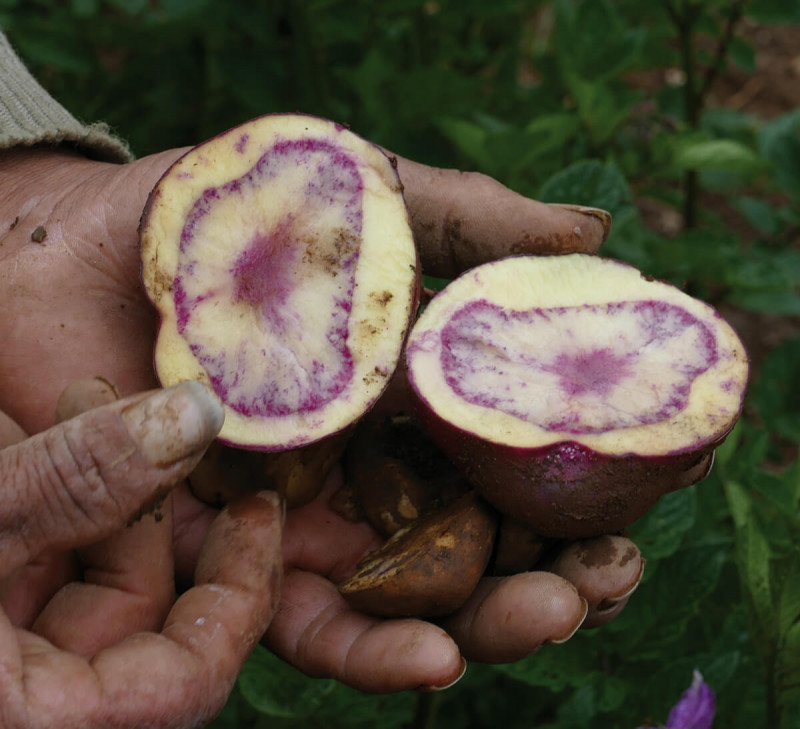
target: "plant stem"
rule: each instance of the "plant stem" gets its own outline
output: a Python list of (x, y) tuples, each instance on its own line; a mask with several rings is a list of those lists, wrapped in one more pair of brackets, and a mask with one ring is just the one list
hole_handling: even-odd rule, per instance
[[(694, 27), (699, 14), (699, 7), (691, 2), (687, 2), (678, 7), (668, 0), (665, 6), (677, 30), (681, 56), (681, 63), (684, 74), (684, 99), (686, 122), (692, 130), (698, 129), (703, 99), (697, 91), (695, 50), (694, 45)], [(698, 183), (696, 170), (688, 170), (684, 178), (683, 217), (684, 229), (696, 228), (697, 220)]]
[(434, 729), (436, 724), (436, 718), (441, 700), (441, 693), (433, 692), (420, 692), (417, 697), (416, 710), (410, 729)]
[[(681, 55), (681, 63), (685, 78), (684, 89), (685, 114), (687, 123), (691, 130), (698, 130), (708, 94), (725, 62), (736, 27), (743, 14), (746, 0), (735, 0), (731, 6), (723, 33), (718, 42), (712, 62), (707, 68), (701, 83), (698, 84), (695, 48), (695, 26), (702, 12), (702, 6), (693, 0), (686, 0), (678, 6), (673, 0), (665, 0), (665, 8), (677, 31)], [(687, 170), (684, 179), (684, 192), (683, 215), (684, 229), (696, 228), (699, 192), (698, 176), (696, 170)]]
[(737, 0), (732, 3), (724, 29), (717, 46), (713, 60), (706, 71), (703, 83), (698, 93), (701, 104), (704, 105), (706, 97), (723, 66), (732, 40), (734, 36), (736, 27), (743, 16), (746, 0)]
[(776, 680), (776, 657), (773, 653), (766, 662), (766, 689), (767, 697), (766, 716), (765, 718), (767, 727), (781, 727), (781, 712), (779, 708), (779, 697), (778, 683)]

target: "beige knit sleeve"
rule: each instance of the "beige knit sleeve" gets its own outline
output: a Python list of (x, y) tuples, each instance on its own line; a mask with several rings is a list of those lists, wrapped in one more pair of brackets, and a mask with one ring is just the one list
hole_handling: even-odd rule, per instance
[(48, 144), (69, 144), (90, 158), (114, 162), (127, 162), (133, 157), (126, 143), (112, 134), (104, 123), (82, 124), (48, 94), (29, 72), (15, 53), (5, 35), (0, 31), (0, 149), (21, 145)]

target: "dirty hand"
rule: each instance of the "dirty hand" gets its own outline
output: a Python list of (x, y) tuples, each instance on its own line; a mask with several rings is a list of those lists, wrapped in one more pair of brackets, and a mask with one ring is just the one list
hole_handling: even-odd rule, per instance
[[(3, 529), (0, 544), (0, 723), (5, 727), (187, 726), (208, 721), (220, 710), (242, 664), (267, 626), (278, 602), (282, 506), (272, 492), (252, 496), (219, 514), (209, 528), (197, 561), (193, 587), (175, 600), (171, 527), (163, 517), (164, 497), (193, 468), (221, 426), (224, 413), (212, 393), (198, 383), (185, 383), (169, 389), (140, 394), (93, 409), (28, 438), (15, 422), (0, 412), (0, 483)], [(73, 388), (59, 404), (63, 415), (86, 410), (87, 397)]]
[[(8, 344), (0, 361), (0, 407), (32, 434), (51, 426), (54, 403), (68, 382), (100, 374), (113, 381), (125, 396), (156, 385), (151, 362), (156, 319), (141, 287), (137, 225), (147, 194), (163, 172), (184, 150), (173, 150), (122, 166), (92, 162), (64, 151), (12, 150), (0, 157), (0, 178), (9, 192), (0, 206), (0, 274), (5, 284), (0, 294), (2, 338)], [(463, 657), (485, 661), (511, 661), (535, 651), (541, 644), (565, 639), (586, 619), (596, 625), (616, 615), (641, 576), (641, 560), (631, 542), (589, 544), (558, 562), (566, 579), (551, 572), (529, 573), (484, 583), (471, 602), (443, 626), (416, 620), (377, 620), (349, 610), (334, 586), (379, 539), (367, 525), (347, 523), (328, 509), (326, 499), (342, 476), (335, 467), (325, 492), (315, 503), (289, 514), (284, 535), (286, 573), (280, 608), (266, 636), (267, 645), (311, 676), (332, 676), (366, 691), (395, 691), (417, 686), (442, 686), (452, 682), (463, 669)], [(523, 198), (482, 175), (433, 169), (400, 159), (398, 170), (404, 185), (425, 274), (448, 277), (481, 262), (514, 253), (595, 252), (608, 234), (609, 216), (591, 209), (546, 205)], [(183, 576), (191, 572), (214, 512), (179, 487), (174, 495), (175, 568)], [(597, 549), (604, 551), (602, 560), (591, 557)], [(170, 522), (167, 501), (164, 522)]]

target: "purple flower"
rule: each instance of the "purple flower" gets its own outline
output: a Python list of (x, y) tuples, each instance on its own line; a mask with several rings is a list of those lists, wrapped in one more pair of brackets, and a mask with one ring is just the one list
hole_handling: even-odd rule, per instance
[(693, 674), (693, 679), (690, 687), (684, 692), (679, 701), (670, 712), (665, 729), (711, 729), (715, 712), (715, 696), (713, 691), (704, 681), (699, 671), (695, 670)]
[[(704, 681), (699, 671), (695, 670), (693, 674), (693, 679), (690, 687), (684, 692), (676, 705), (672, 708), (666, 724), (660, 729), (711, 729), (715, 712), (715, 696), (713, 691)], [(659, 729), (648, 724), (636, 729)]]

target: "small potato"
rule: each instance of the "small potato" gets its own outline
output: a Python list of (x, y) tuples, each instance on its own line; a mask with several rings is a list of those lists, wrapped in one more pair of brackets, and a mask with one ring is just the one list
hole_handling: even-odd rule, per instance
[(442, 511), (432, 513), (399, 531), (382, 546), (368, 555), (359, 565), (356, 574), (339, 586), (340, 592), (355, 609), (369, 614), (386, 617), (430, 617), (450, 614), (459, 608), (473, 592), (485, 570), (491, 553), (496, 529), (496, 514), (473, 493), (468, 493)]
[(320, 492), (326, 475), (333, 465), (341, 456), (349, 436), (349, 430), (301, 448), (274, 453), (264, 453), (237, 449), (218, 442), (213, 443), (189, 478), (191, 491), (198, 499), (215, 507), (221, 507), (243, 494), (267, 490), (274, 490), (284, 497), (288, 508), (297, 508), (313, 500)]
[(354, 436), (347, 449), (345, 461), (346, 482), (354, 488), (365, 517), (383, 537), (389, 537), (428, 512), (446, 505), (467, 490), (465, 480), (449, 460), (433, 443), (416, 419), (403, 412), (370, 414), (357, 428)]
[(545, 551), (554, 541), (541, 536), (525, 523), (508, 516), (503, 516), (498, 532), (493, 569), (494, 575), (509, 575), (529, 571), (537, 562)]

